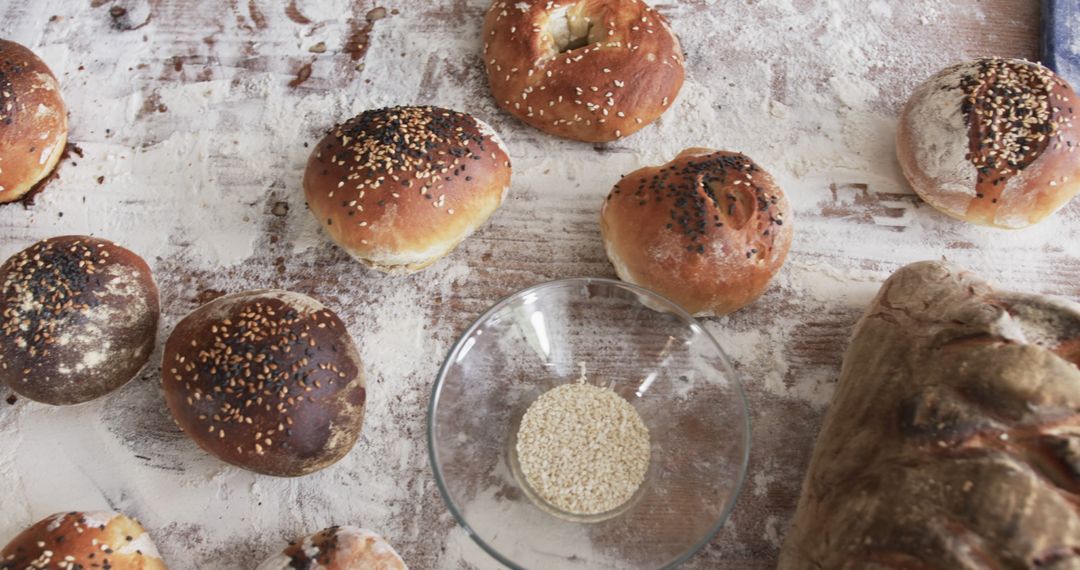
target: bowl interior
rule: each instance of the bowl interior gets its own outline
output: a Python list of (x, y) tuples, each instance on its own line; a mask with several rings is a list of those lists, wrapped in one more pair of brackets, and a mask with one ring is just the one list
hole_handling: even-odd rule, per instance
[[(665, 568), (682, 562), (710, 540), (728, 517), (744, 478), (748, 456), (749, 428), (745, 401), (736, 376), (716, 342), (686, 313), (658, 295), (625, 283), (600, 279), (573, 279), (539, 285), (504, 299), (479, 319), (455, 345), (443, 367), (433, 393), (429, 421), (429, 446), (436, 479), (450, 510), (483, 548), (504, 564), (517, 568)], [(553, 515), (553, 508), (534, 502), (516, 475), (515, 436), (524, 412), (539, 395), (561, 384), (578, 380), (584, 374), (590, 383), (610, 387), (636, 407), (649, 430), (651, 445), (650, 467), (640, 491), (623, 509), (589, 519)]]

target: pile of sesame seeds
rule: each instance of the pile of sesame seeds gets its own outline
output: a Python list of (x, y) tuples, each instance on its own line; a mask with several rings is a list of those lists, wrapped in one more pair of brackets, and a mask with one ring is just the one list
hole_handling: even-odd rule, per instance
[[(741, 154), (718, 152), (712, 154), (675, 160), (648, 177), (626, 177), (618, 183), (608, 199), (620, 196), (625, 200), (634, 200), (639, 207), (648, 207), (650, 203), (667, 204), (669, 220), (664, 228), (689, 240), (685, 250), (692, 253), (705, 254), (711, 241), (710, 235), (727, 225), (740, 230), (751, 220), (761, 220), (756, 226), (763, 238), (769, 238), (775, 231), (774, 226), (784, 226), (784, 213), (777, 206), (781, 197), (762, 186), (760, 178), (764, 173), (752, 160)], [(755, 247), (745, 251), (747, 260), (765, 252)]]
[[(458, 178), (474, 182), (468, 167), (486, 158), (497, 161), (498, 155), (489, 149), (497, 143), (486, 140), (475, 119), (466, 114), (433, 107), (396, 107), (367, 111), (336, 127), (328, 141), (316, 151), (316, 157), (345, 170), (327, 196), (340, 199), (342, 207), (349, 209), (350, 216), (372, 207), (384, 208), (407, 191), (417, 192), (439, 209), (446, 206), (445, 185)], [(368, 222), (362, 221), (357, 224), (365, 227)]]
[(1072, 102), (1053, 90), (1060, 82), (1049, 69), (1036, 64), (994, 58), (977, 60), (973, 71), (962, 78), (960, 87), (966, 93), (962, 109), (971, 132), (968, 158), (978, 170), (978, 182), (998, 186), (1033, 163), (1048, 146), (1074, 148), (1074, 141), (1064, 139), (1061, 126), (1070, 126), (1073, 118)]
[(528, 484), (544, 501), (564, 512), (579, 515), (596, 515), (613, 511), (630, 500), (642, 483), (649, 465), (650, 451), (649, 433), (640, 416), (630, 403), (610, 390), (582, 382), (560, 385), (542, 395), (525, 412), (517, 436), (516, 451), (522, 474)]
[[(303, 311), (281, 302), (262, 299), (242, 303), (223, 318), (207, 325), (209, 334), (203, 342), (192, 339), (190, 345), (174, 355), (166, 377), (185, 386), (187, 406), (204, 412), (197, 417), (206, 433), (224, 440), (232, 428), (242, 429), (245, 434), (254, 431), (250, 441), (231, 440), (238, 454), (251, 453), (261, 455), (293, 436), (291, 412), (305, 401), (315, 402), (316, 392), (352, 381), (325, 352), (335, 355), (340, 352), (337, 344), (322, 345), (315, 339), (318, 329), (339, 329), (339, 322), (329, 310)], [(279, 445), (288, 449), (288, 440)]]
[[(17, 346), (32, 358), (46, 358), (49, 354), (49, 346), (54, 343), (58, 329), (62, 324), (87, 313), (101, 303), (100, 294), (102, 287), (101, 273), (109, 262), (109, 254), (104, 243), (93, 243), (78, 239), (73, 241), (67, 240), (47, 240), (36, 244), (9, 259), (3, 267), (4, 279), (0, 301), (0, 314), (4, 318), (0, 328), (6, 344)], [(29, 376), (30, 369), (22, 370), (23, 377)], [(7, 363), (0, 360), (0, 367), (7, 368)]]

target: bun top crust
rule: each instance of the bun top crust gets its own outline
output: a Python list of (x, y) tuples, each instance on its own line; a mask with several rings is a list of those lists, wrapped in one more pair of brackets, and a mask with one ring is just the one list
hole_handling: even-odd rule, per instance
[(382, 268), (423, 265), (451, 248), (483, 222), (499, 206), (510, 184), (510, 157), (500, 138), (487, 124), (467, 114), (435, 107), (397, 107), (367, 111), (337, 126), (323, 138), (312, 153), (304, 178), (304, 189), (310, 208), (334, 240), (360, 260)]
[(286, 570), (300, 568), (315, 570), (407, 570), (406, 566), (396, 551), (380, 536), (370, 531), (350, 526), (333, 526), (289, 545), (284, 551), (269, 558), (260, 565), (256, 570)]
[(948, 215), (979, 224), (1010, 228), (1026, 227), (1050, 215), (1080, 191), (1080, 160), (1073, 154), (1080, 139), (1080, 125), (1074, 124), (1074, 111), (1080, 109), (1073, 89), (1052, 71), (1036, 63), (1013, 59), (987, 58), (958, 64), (943, 70), (916, 89), (902, 113), (898, 135), (899, 154), (905, 174), (921, 197)]
[(63, 152), (67, 138), (67, 112), (60, 94), (58, 82), (48, 66), (30, 50), (19, 44), (0, 39), (0, 203), (15, 200), (26, 194), (31, 188), (52, 171)]
[(658, 118), (674, 102), (685, 76), (682, 49), (663, 16), (640, 0), (496, 0), (486, 15), (484, 30), (485, 63), (494, 98), (500, 106), (529, 125), (554, 135), (590, 142), (605, 142), (628, 136)]
[(0, 570), (53, 569), (73, 570), (77, 569), (150, 570), (165, 570), (165, 566), (152, 539), (138, 522), (120, 513), (107, 512), (71, 512), (55, 514), (36, 523), (14, 538), (0, 553)]

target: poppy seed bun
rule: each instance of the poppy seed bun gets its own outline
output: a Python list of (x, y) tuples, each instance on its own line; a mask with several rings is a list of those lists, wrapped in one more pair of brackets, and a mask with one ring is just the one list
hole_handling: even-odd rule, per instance
[(742, 154), (692, 147), (664, 166), (642, 168), (619, 180), (602, 207), (601, 228), (607, 253), (620, 279), (657, 291), (699, 316), (723, 315), (738, 310), (757, 299), (783, 264), (792, 240), (791, 206), (770, 175)]
[(36, 401), (54, 405), (77, 404), (101, 397), (126, 384), (145, 366), (155, 346), (160, 307), (159, 293), (148, 266), (138, 255), (114, 243), (88, 236), (63, 236), (40, 241), (11, 257), (0, 268), (0, 378), (19, 394)]
[(1074, 122), (1076, 110), (1080, 110), (1075, 91), (1062, 78), (1039, 64), (1025, 61), (993, 58), (964, 62), (939, 72), (916, 89), (902, 112), (897, 133), (897, 153), (902, 170), (916, 193), (936, 209), (952, 217), (977, 224), (1010, 229), (1029, 227), (1054, 213), (1080, 192), (1080, 153), (1075, 152), (1080, 141), (1080, 124)]
[(166, 342), (162, 366), (163, 386), (168, 407), (182, 430), (205, 450), (230, 463), (263, 474), (279, 476), (301, 476), (325, 468), (348, 454), (361, 430), (366, 394), (359, 355), (342, 321), (334, 313), (310, 297), (292, 292), (263, 290), (226, 295), (195, 310), (178, 324)]
[(503, 109), (532, 127), (553, 135), (588, 142), (607, 142), (628, 136), (660, 117), (676, 99), (685, 77), (682, 48), (662, 15), (640, 0), (495, 0), (488, 11), (484, 23), (484, 60), (493, 97)]
[(406, 566), (398, 554), (388, 542), (380, 536), (367, 530), (349, 526), (333, 526), (315, 534), (291, 543), (283, 551), (272, 556), (259, 565), (256, 570), (291, 570), (299, 568), (314, 570), (407, 570)]
[(54, 170), (62, 155), (66, 145), (68, 132), (67, 113), (56, 78), (46, 64), (27, 48), (14, 42), (0, 39), (0, 203), (15, 201), (23, 197)]
[(309, 160), (303, 183), (309, 207), (331, 238), (354, 257), (372, 268), (395, 274), (420, 270), (448, 253), (487, 220), (500, 205), (510, 185), (511, 169), (508, 152), (495, 132), (483, 122), (467, 114), (434, 107), (393, 107), (365, 112), (336, 127), (319, 142)]
[(55, 514), (40, 521), (25, 530), (9, 542), (0, 553), (0, 570), (52, 569), (65, 570), (83, 569), (140, 570), (166, 570), (165, 566), (152, 539), (137, 521), (115, 512), (68, 512)]

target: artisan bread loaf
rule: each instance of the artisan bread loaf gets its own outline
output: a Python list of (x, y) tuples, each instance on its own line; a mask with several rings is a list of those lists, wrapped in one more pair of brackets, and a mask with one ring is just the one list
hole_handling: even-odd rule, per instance
[(1040, 296), (997, 292), (973, 274), (941, 263), (925, 262), (903, 268), (887, 281), (858, 326), (814, 452), (794, 522), (781, 554), (780, 569), (945, 569), (1080, 568), (1080, 343), (1080, 305)]

